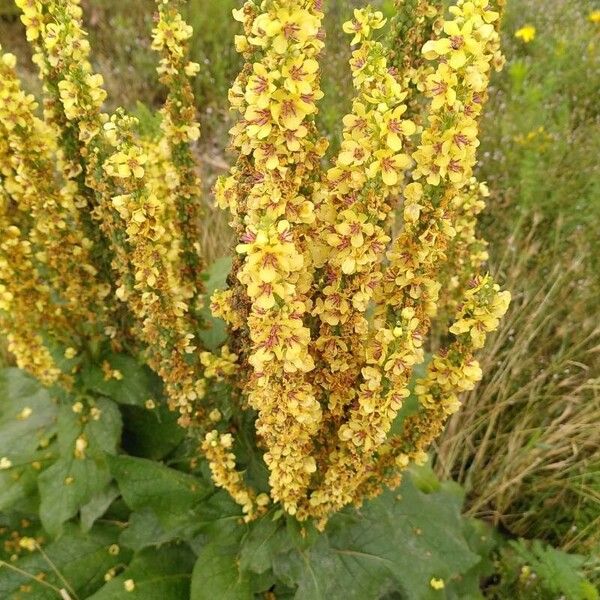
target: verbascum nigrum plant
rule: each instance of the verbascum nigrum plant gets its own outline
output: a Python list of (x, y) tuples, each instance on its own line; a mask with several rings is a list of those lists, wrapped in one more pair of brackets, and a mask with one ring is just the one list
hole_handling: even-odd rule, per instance
[[(475, 354), (506, 311), (510, 298), (485, 270), (486, 242), (477, 236), (476, 221), (489, 191), (474, 177), (479, 124), (492, 71), (502, 67), (498, 30), (503, 6), (502, 0), (457, 0), (446, 12), (438, 0), (396, 0), (392, 21), (370, 6), (356, 10), (344, 27), (353, 48), (350, 63), (354, 90), (350, 111), (341, 119), (342, 147), (332, 155), (316, 120), (321, 99), (320, 62), (325, 45), (322, 0), (250, 0), (232, 14), (241, 26), (234, 45), (246, 62), (230, 90), (229, 101), (236, 118), (229, 137), (236, 161), (213, 189), (217, 206), (229, 212), (237, 241), (227, 288), (208, 295), (200, 238), (204, 206), (195, 149), (200, 132), (191, 80), (201, 67), (188, 59), (192, 28), (182, 19), (178, 0), (158, 0), (152, 39), (166, 100), (158, 110), (161, 130), (152, 137), (143, 137), (136, 118), (122, 109), (104, 113), (103, 77), (93, 69), (79, 0), (16, 0), (43, 84), (43, 98), (37, 101), (20, 87), (15, 56), (3, 52), (0, 69), (0, 326), (18, 365), (52, 388), (77, 389), (84, 364), (108, 351), (125, 353), (148, 365), (163, 380), (165, 397), (198, 453), (205, 458), (215, 484), (227, 490), (251, 521), (275, 504), (301, 521), (313, 518), (320, 528), (334, 512), (398, 485), (403, 471), (412, 463), (424, 463), (428, 448), (460, 405), (460, 393), (473, 388), (482, 375)], [(241, 422), (251, 423), (253, 451), (268, 467), (268, 486), (251, 481), (237, 453)], [(228, 340), (212, 349), (201, 341), (217, 317), (227, 322)], [(441, 348), (431, 352), (431, 325), (443, 330)], [(123, 376), (106, 365), (106, 378)]]

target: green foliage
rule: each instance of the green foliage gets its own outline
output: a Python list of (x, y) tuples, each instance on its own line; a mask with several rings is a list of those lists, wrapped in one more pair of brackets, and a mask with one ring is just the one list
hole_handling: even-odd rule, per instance
[[(107, 583), (104, 587), (91, 597), (90, 600), (182, 600), (189, 597), (190, 579), (190, 572), (194, 558), (190, 549), (182, 545), (166, 545), (159, 548), (149, 548), (135, 555), (129, 564), (121, 574)], [(133, 582), (134, 588), (129, 590), (125, 587), (128, 580)]]
[[(252, 600), (271, 590), (279, 597), (300, 600), (409, 600), (482, 598), (481, 582), (496, 581), (484, 591), (491, 598), (545, 598), (544, 593), (562, 593), (579, 600), (596, 599), (594, 588), (582, 577), (583, 559), (536, 545), (529, 548), (522, 544), (504, 547), (501, 537), (481, 522), (461, 516), (462, 490), (454, 483), (440, 483), (428, 467), (411, 471), (397, 491), (389, 491), (358, 509), (348, 509), (333, 517), (322, 534), (310, 523), (300, 523), (274, 509), (255, 522), (244, 525), (239, 507), (222, 491), (215, 491), (205, 469), (189, 459), (197, 454), (164, 405), (161, 389), (147, 368), (125, 355), (110, 355), (85, 364), (72, 393), (48, 391), (16, 368), (0, 371), (0, 448), (12, 465), (0, 472), (5, 485), (0, 491), (0, 531), (35, 537), (38, 550), (21, 548), (9, 562), (0, 563), (0, 597), (15, 600), (24, 588), (35, 599), (55, 598), (62, 590), (74, 597), (107, 600), (131, 598)], [(256, 453), (250, 421), (239, 420), (240, 454), (252, 481), (260, 487), (264, 477), (264, 466)], [(223, 284), (227, 267), (223, 262), (208, 274), (208, 288)], [(123, 379), (105, 379), (102, 367), (104, 360), (123, 374)], [(537, 576), (535, 589), (523, 579), (521, 567), (526, 563)], [(432, 580), (444, 581), (443, 591), (433, 589)], [(148, 398), (154, 400), (155, 408), (145, 408)], [(491, 560), (500, 547), (500, 559)], [(33, 578), (45, 572), (43, 582)]]
[[(503, 27), (503, 47), (508, 59), (507, 67), (496, 79), (496, 87), (483, 120), (482, 155), (488, 157), (482, 162), (481, 177), (489, 181), (493, 190), (506, 190), (506, 197), (495, 207), (502, 212), (502, 219), (498, 219), (492, 203), (488, 212), (491, 232), (496, 239), (506, 239), (515, 221), (534, 212), (544, 220), (549, 242), (554, 235), (554, 227), (548, 226), (560, 219), (570, 235), (564, 239), (565, 245), (575, 243), (584, 251), (585, 244), (599, 247), (594, 225), (600, 216), (600, 186), (597, 157), (600, 152), (600, 127), (597, 91), (600, 85), (600, 54), (597, 47), (597, 25), (588, 21), (588, 15), (595, 7), (592, 1), (571, 2), (567, 0), (529, 0), (508, 2)], [(532, 24), (537, 30), (536, 38), (528, 45), (514, 38), (515, 30), (526, 24)], [(538, 231), (538, 242), (542, 241), (542, 232)]]
[(349, 510), (333, 518), (324, 533), (320, 533), (311, 525), (303, 525), (272, 511), (259, 520), (242, 529), (231, 520), (219, 526), (219, 536), (202, 547), (194, 572), (192, 587), (192, 600), (202, 600), (215, 597), (237, 599), (253, 598), (250, 592), (266, 591), (275, 584), (275, 589), (296, 590), (294, 596), (297, 600), (378, 599), (386, 592), (397, 590), (406, 599), (438, 597), (429, 584), (432, 577), (460, 581), (468, 571), (482, 559), (470, 549), (465, 533), (467, 528), (460, 514), (462, 499), (454, 485), (443, 485), (428, 494), (420, 490), (409, 476), (398, 491), (386, 493), (358, 510)]
[[(33, 552), (0, 567), (0, 597), (4, 600), (21, 600), (23, 596), (22, 586), (26, 586), (30, 589), (26, 597), (31, 600), (55, 600), (60, 597), (60, 590), (65, 590), (73, 597), (88, 598), (103, 585), (105, 572), (130, 559), (130, 553), (123, 551), (116, 555), (108, 551), (110, 546), (117, 541), (118, 527), (104, 524), (96, 527), (89, 533), (83, 533), (75, 525), (69, 525), (59, 539), (44, 547), (43, 551)], [(35, 579), (42, 573), (44, 578)]]
[[(95, 361), (84, 364), (81, 375), (82, 386), (91, 392), (109, 397), (120, 404), (144, 407), (146, 400), (159, 398), (162, 391), (162, 383), (153, 371), (130, 356), (123, 354), (109, 354)], [(111, 368), (120, 371), (123, 379), (106, 379), (101, 364), (106, 361)]]
[(10, 402), (0, 401), (0, 459), (8, 460), (13, 465), (11, 470), (0, 470), (0, 511), (5, 510), (20, 502), (24, 509), (31, 508), (35, 509), (36, 483), (39, 472), (37, 465), (41, 465), (54, 456), (54, 450), (49, 444), (50, 439), (54, 434), (56, 428), (57, 406), (51, 399), (50, 394), (33, 379), (17, 369), (8, 368), (0, 371), (0, 399), (10, 398)]
[(584, 557), (564, 552), (545, 545), (539, 541), (527, 542), (523, 540), (510, 542), (501, 552), (498, 562), (499, 583), (488, 590), (489, 597), (501, 599), (506, 598), (517, 598), (525, 600), (540, 600), (563, 597), (572, 600), (596, 600), (600, 597), (597, 590), (580, 572), (587, 561)]
[[(46, 569), (50, 575), (45, 582), (80, 597), (107, 598), (186, 598), (189, 590), (192, 599), (216, 598), (247, 599), (272, 588), (291, 592), (297, 600), (342, 599), (378, 600), (386, 592), (396, 591), (406, 598), (436, 598), (429, 582), (434, 577), (443, 579), (449, 585), (460, 584), (481, 559), (469, 546), (467, 522), (459, 515), (463, 496), (454, 484), (440, 484), (428, 471), (414, 472), (396, 492), (389, 492), (359, 509), (346, 511), (332, 519), (324, 533), (273, 510), (256, 522), (243, 524), (239, 507), (223, 492), (216, 492), (202, 472), (173, 468), (155, 460), (123, 454), (121, 411), (142, 410), (139, 404), (149, 391), (143, 368), (122, 357), (110, 363), (128, 373), (122, 382), (106, 382), (91, 368), (82, 379), (86, 395), (61, 396), (54, 404), (37, 383), (13, 368), (1, 372), (3, 425), (9, 434), (16, 414), (28, 405), (33, 411), (23, 423), (33, 441), (13, 446), (19, 450), (11, 455), (14, 459), (35, 456), (41, 442), (54, 450), (53, 458), (41, 467), (36, 487), (41, 500), (35, 521), (43, 539), (49, 536), (56, 541), (42, 542), (42, 550), (21, 556), (12, 566), (0, 569), (0, 598), (10, 598), (39, 571)], [(34, 582), (36, 598), (56, 597), (56, 589)], [(22, 508), (18, 496), (7, 502), (4, 510), (19, 514)], [(186, 465), (184, 444), (173, 455), (175, 465)], [(22, 466), (14, 466), (2, 473), (12, 477), (22, 473)], [(88, 443), (79, 455), (75, 450), (82, 436)], [(132, 593), (127, 591), (124, 583), (130, 579), (135, 583)], [(120, 398), (120, 404), (107, 397)]]
[(11, 368), (0, 371), (0, 398), (8, 398), (10, 402), (0, 402), (0, 456), (8, 458), (15, 465), (28, 462), (34, 457), (39, 445), (52, 432), (57, 413), (57, 407), (50, 397), (48, 391), (40, 387), (36, 380), (26, 375), (18, 369)]
[[(209, 305), (204, 305), (202, 314), (203, 322), (209, 324), (209, 329), (200, 332), (199, 336), (206, 348), (210, 350), (214, 350), (220, 347), (227, 339), (226, 325), (223, 320), (213, 317)], [(222, 290), (227, 288), (226, 280), (231, 269), (232, 260), (231, 257), (224, 257), (213, 262), (207, 270), (205, 276), (205, 293), (208, 298), (218, 289)]]

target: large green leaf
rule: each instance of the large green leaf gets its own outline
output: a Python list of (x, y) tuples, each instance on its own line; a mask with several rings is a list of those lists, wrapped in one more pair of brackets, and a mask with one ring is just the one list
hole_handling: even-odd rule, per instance
[[(144, 550), (135, 556), (125, 571), (108, 583), (88, 600), (187, 600), (190, 596), (190, 580), (194, 559), (193, 553), (184, 545), (177, 545), (171, 544), (158, 549), (154, 548)], [(129, 585), (129, 590), (126, 586), (126, 581)], [(212, 599), (217, 600), (217, 596)]]
[(60, 409), (58, 419), (58, 440), (61, 454), (64, 458), (73, 455), (76, 439), (83, 435), (87, 443), (86, 453), (104, 453), (115, 454), (120, 441), (122, 429), (122, 419), (118, 407), (113, 401), (106, 398), (99, 398), (92, 401), (93, 407), (98, 411), (94, 417), (87, 415), (83, 416), (74, 412), (71, 406), (64, 406)]
[(199, 554), (194, 569), (192, 579), (191, 600), (252, 600), (254, 596), (251, 581), (249, 574), (241, 570), (235, 553), (237, 546), (224, 544), (217, 540), (206, 545)]
[(101, 456), (94, 456), (80, 459), (72, 457), (62, 457), (40, 475), (38, 479), (38, 485), (41, 499), (39, 511), (39, 516), (46, 531), (53, 536), (59, 535), (64, 522), (76, 515), (80, 508), (89, 502), (109, 484), (111, 478), (108, 466), (105, 459)]
[(12, 468), (8, 470), (0, 471), (0, 511), (11, 509), (17, 510), (22, 513), (31, 512), (37, 512), (39, 503), (37, 488), (37, 481), (43, 465), (48, 465), (55, 461), (58, 455), (56, 443), (54, 441), (50, 446), (31, 455), (29, 463), (22, 466)]
[[(406, 476), (402, 486), (396, 491), (387, 491), (378, 498), (366, 503), (358, 513), (339, 514), (333, 518), (328, 529), (329, 542), (336, 559), (329, 568), (315, 564), (322, 575), (319, 579), (329, 579), (338, 570), (355, 574), (347, 586), (342, 586), (323, 597), (366, 600), (376, 598), (381, 589), (381, 581), (392, 579), (406, 598), (421, 600), (438, 597), (429, 584), (433, 577), (448, 581), (466, 572), (480, 560), (471, 550), (465, 537), (464, 524), (461, 515), (462, 497), (453, 485), (442, 485), (438, 491), (425, 494), (416, 487), (410, 476)], [(297, 598), (310, 598), (300, 594)]]
[(199, 516), (200, 534), (192, 544), (198, 555), (192, 577), (191, 600), (211, 600), (217, 598), (227, 600), (251, 600), (253, 596), (253, 589), (250, 572), (244, 570), (239, 562), (240, 540), (246, 535), (248, 528), (242, 521), (241, 510), (224, 491), (219, 491), (209, 498), (199, 508)]
[[(70, 525), (65, 528), (65, 534), (47, 546), (43, 547), (43, 552), (34, 552), (21, 558), (12, 564), (18, 571), (5, 566), (0, 569), (0, 599), (5, 600), (56, 600), (60, 598), (60, 590), (64, 588), (72, 597), (89, 598), (104, 582), (104, 575), (112, 568), (129, 560), (129, 553), (122, 549), (117, 553), (108, 550), (116, 542), (119, 528), (106, 525), (94, 527), (90, 532), (83, 534), (76, 526)], [(20, 588), (26, 585), (32, 589), (26, 595)], [(34, 578), (43, 573), (43, 581), (38, 581)]]
[(460, 576), (447, 583), (445, 589), (447, 600), (462, 600), (466, 598), (470, 600), (481, 600), (485, 597), (481, 594), (480, 583), (495, 573), (494, 553), (504, 541), (500, 534), (485, 522), (471, 518), (464, 518), (465, 537), (472, 551), (480, 557), (480, 561)]
[[(105, 457), (111, 453), (115, 453), (121, 437), (122, 421), (117, 405), (106, 397), (88, 401), (98, 410), (93, 414), (74, 412), (71, 406), (61, 406), (58, 417), (57, 435), (60, 458), (39, 476), (38, 483), (40, 498), (40, 518), (47, 532), (54, 536), (59, 535), (63, 523), (77, 514), (80, 508), (90, 503), (102, 493), (112, 478)], [(80, 450), (81, 454), (76, 454), (76, 442), (79, 437), (83, 438), (87, 445)], [(90, 515), (86, 514), (86, 522), (83, 527), (91, 526)]]
[[(125, 354), (110, 354), (96, 363), (89, 363), (84, 366), (81, 377), (84, 386), (90, 391), (107, 396), (120, 404), (143, 406), (147, 400), (160, 398), (162, 391), (162, 385), (159, 378), (146, 366), (140, 363), (132, 357)], [(108, 362), (112, 369), (120, 371), (123, 379), (106, 379), (101, 366), (104, 361)]]
[(119, 490), (114, 483), (109, 486), (101, 490), (92, 496), (88, 503), (81, 507), (81, 527), (84, 532), (89, 531), (92, 527), (96, 520), (103, 516), (113, 502), (119, 495)]
[(249, 530), (243, 541), (240, 552), (240, 565), (242, 569), (261, 574), (271, 569), (278, 555), (288, 552), (292, 549), (292, 539), (285, 528), (285, 523), (284, 519), (274, 520), (268, 515), (250, 524)]
[(188, 526), (193, 517), (189, 517), (183, 522), (178, 525), (170, 522), (169, 527), (164, 526), (153, 511), (149, 508), (144, 508), (139, 511), (131, 513), (127, 527), (122, 533), (120, 537), (120, 542), (125, 546), (137, 552), (150, 546), (157, 546), (176, 540), (181, 537), (187, 537)]
[(40, 441), (47, 440), (52, 435), (57, 413), (57, 405), (52, 400), (48, 391), (40, 385), (37, 381), (18, 369), (12, 368), (0, 370), (0, 458), (6, 457), (15, 465), (29, 461), (31, 456), (37, 451)]
[(407, 476), (399, 490), (386, 492), (381, 496), (365, 504), (361, 510), (348, 510), (331, 518), (325, 534), (319, 534), (309, 525), (301, 528), (293, 519), (273, 521), (268, 516), (252, 524), (242, 541), (239, 554), (241, 571), (263, 574), (272, 571), (281, 583), (291, 588), (296, 587), (295, 600), (377, 600), (387, 593), (397, 591), (405, 599), (424, 599), (440, 597), (430, 584), (432, 578), (442, 579), (447, 583), (460, 580), (479, 561), (479, 557), (471, 550), (465, 535), (465, 523), (460, 513), (462, 496), (453, 485), (434, 485), (426, 472), (415, 479), (428, 493), (419, 489), (411, 477)]
[(109, 458), (111, 471), (118, 483), (122, 496), (129, 507), (136, 511), (149, 508), (154, 512), (161, 522), (168, 523), (170, 519), (179, 518), (187, 512), (191, 511), (198, 503), (212, 491), (212, 487), (204, 481), (193, 476), (146, 459), (121, 455)]
[(15, 507), (23, 509), (25, 504), (35, 494), (37, 483), (38, 472), (32, 466), (8, 471), (0, 471), (0, 512)]

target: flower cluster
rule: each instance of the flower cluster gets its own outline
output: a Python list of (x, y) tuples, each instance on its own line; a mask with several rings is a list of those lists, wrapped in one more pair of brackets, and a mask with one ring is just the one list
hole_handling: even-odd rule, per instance
[(161, 81), (168, 89), (168, 96), (160, 113), (164, 142), (168, 144), (172, 175), (169, 187), (170, 201), (177, 212), (176, 218), (180, 231), (176, 238), (180, 244), (185, 277), (190, 283), (190, 305), (197, 319), (201, 308), (202, 281), (200, 277), (203, 269), (199, 245), (199, 212), (200, 182), (190, 144), (199, 138), (200, 131), (197, 119), (191, 80), (199, 71), (199, 65), (189, 60), (188, 40), (192, 37), (192, 29), (181, 17), (178, 11), (178, 1), (158, 1), (158, 21), (153, 31), (152, 48), (162, 56), (157, 70)]
[[(21, 365), (37, 363), (27, 350), (47, 356), (40, 364), (53, 375), (44, 375), (42, 379), (54, 378), (58, 371), (50, 367), (47, 353), (40, 348), (39, 335), (44, 332), (55, 340), (80, 347), (83, 336), (94, 334), (104, 311), (103, 303), (111, 288), (97, 281), (98, 272), (91, 254), (93, 241), (85, 235), (80, 220), (79, 209), (68, 185), (62, 188), (55, 182), (53, 156), (56, 150), (54, 129), (35, 115), (36, 102), (22, 90), (15, 71), (16, 61), (12, 54), (2, 54), (0, 64), (0, 123), (2, 166), (3, 218), (8, 220), (3, 230), (7, 232), (2, 249), (6, 272), (1, 275), (7, 312), (12, 313), (13, 323), (6, 328), (14, 329), (21, 320), (21, 327), (36, 327), (38, 335), (25, 335), (29, 341), (26, 345), (20, 335), (10, 335), (9, 341)], [(40, 319), (27, 326), (32, 303), (37, 306)], [(54, 303), (52, 297), (60, 297), (61, 303)], [(34, 367), (33, 373), (40, 374)]]
[(417, 412), (407, 417), (403, 435), (392, 437), (386, 444), (369, 478), (361, 484), (360, 493), (368, 496), (378, 493), (384, 485), (398, 485), (398, 472), (406, 468), (411, 462), (423, 462), (427, 459), (426, 451), (430, 445), (442, 432), (447, 419), (460, 408), (459, 394), (473, 389), (482, 376), (482, 372), (473, 352), (483, 346), (487, 334), (497, 328), (500, 318), (506, 313), (510, 300), (510, 293), (499, 288), (488, 275), (473, 278), (464, 294), (462, 306), (458, 310), (450, 330), (455, 339), (449, 346), (438, 351), (432, 358), (425, 377), (416, 381), (415, 394), (419, 404)]
[(427, 116), (417, 147), (410, 158), (414, 161), (413, 180), (402, 188), (404, 226), (387, 253), (387, 265), (374, 291), (375, 315), (365, 346), (360, 375), (356, 387), (356, 398), (352, 400), (338, 431), (339, 442), (328, 456), (328, 465), (321, 486), (314, 491), (309, 500), (310, 511), (316, 516), (324, 516), (351, 501), (360, 502), (362, 496), (361, 485), (377, 462), (380, 449), (385, 447), (389, 432), (405, 398), (409, 395), (409, 384), (413, 367), (424, 361), (424, 344), (433, 318), (437, 312), (441, 287), (442, 267), (446, 262), (450, 243), (461, 223), (459, 218), (461, 202), (458, 198), (471, 180), (477, 144), (477, 119), (481, 111), (492, 65), (501, 65), (496, 27), (499, 14), (489, 9), (487, 0), (475, 2), (459, 2), (450, 9), (453, 18), (444, 23), (440, 36), (423, 44), (423, 56), (438, 63), (427, 75), (425, 93), (430, 99)]
[(407, 93), (389, 68), (385, 48), (382, 43), (370, 39), (371, 33), (382, 28), (385, 23), (381, 13), (368, 9), (355, 11), (355, 19), (345, 25), (345, 31), (355, 34), (353, 39), (362, 42), (352, 55), (351, 64), (356, 95), (351, 112), (344, 117), (343, 141), (334, 165), (326, 174), (325, 180), (316, 193), (318, 236), (314, 251), (315, 266), (320, 269), (320, 280), (313, 311), (320, 323), (316, 347), (319, 357), (327, 366), (316, 373), (332, 416), (338, 418), (353, 399), (351, 394), (363, 363), (365, 334), (368, 330), (366, 311), (382, 278), (381, 262), (390, 239), (389, 235), (394, 203), (405, 177), (404, 172), (413, 164), (406, 148), (416, 131), (416, 124), (405, 117)]
[[(472, 389), (482, 374), (474, 355), (507, 309), (509, 298), (482, 270), (487, 258), (486, 242), (477, 236), (476, 223), (489, 191), (474, 178), (479, 125), (492, 69), (502, 67), (498, 30), (502, 0), (455, 0), (445, 20), (441, 0), (398, 0), (391, 25), (373, 8), (356, 9), (343, 30), (351, 36), (354, 97), (342, 123), (341, 148), (330, 158), (316, 119), (321, 92), (319, 58), (324, 46), (322, 0), (248, 0), (234, 15), (244, 29), (234, 42), (245, 63), (228, 96), (238, 120), (229, 133), (238, 161), (215, 185), (216, 204), (230, 212), (237, 243), (227, 289), (214, 292), (209, 308), (229, 326), (229, 340), (213, 352), (201, 346), (208, 305), (199, 240), (201, 189), (193, 146), (200, 135), (191, 80), (201, 67), (189, 59), (190, 26), (180, 17), (178, 0), (158, 0), (151, 46), (159, 54), (158, 75), (167, 92), (157, 135), (142, 135), (138, 121), (121, 109), (104, 114), (103, 77), (92, 70), (79, 0), (17, 0), (44, 86), (43, 120), (37, 117), (35, 100), (20, 89), (13, 55), (3, 54), (0, 63), (0, 223), (5, 234), (0, 244), (0, 325), (19, 364), (47, 384), (77, 385), (79, 364), (88, 358), (99, 362), (108, 380), (125, 377), (106, 360), (104, 352), (127, 349), (161, 376), (169, 402), (207, 460), (215, 485), (227, 490), (249, 520), (260, 516), (272, 501), (299, 519), (315, 518), (321, 527), (333, 512), (397, 484), (407, 465), (424, 461), (429, 446), (459, 406), (461, 392)], [(257, 445), (269, 470), (269, 494), (251, 489), (235, 449), (246, 450), (235, 433), (249, 420), (255, 425)], [(427, 338), (435, 325), (450, 344), (434, 353), (425, 376), (413, 385), (413, 373), (433, 349)], [(412, 390), (419, 403), (415, 414), (398, 416)], [(87, 456), (87, 439), (78, 437), (73, 451), (78, 459)]]
[(229, 433), (220, 434), (216, 428), (206, 434), (201, 447), (208, 461), (215, 485), (227, 489), (234, 500), (241, 506), (244, 513), (244, 519), (248, 521), (263, 513), (270, 500), (267, 494), (260, 494), (256, 496), (253, 491), (245, 486), (242, 475), (236, 469), (236, 456), (231, 450), (233, 443), (233, 436)]
[(157, 195), (151, 180), (147, 183), (145, 166), (149, 157), (140, 146), (136, 144), (130, 130), (136, 122), (128, 117), (116, 115), (103, 127), (115, 149), (102, 164), (111, 190), (110, 202), (116, 215), (113, 236), (119, 231), (124, 232), (127, 250), (126, 263), (119, 265), (120, 284), (116, 291), (117, 297), (127, 305), (136, 319), (134, 329), (140, 339), (148, 345), (148, 364), (163, 378), (172, 407), (180, 410), (182, 423), (187, 423), (200, 416), (198, 402), (204, 397), (206, 384), (202, 376), (199, 360), (189, 360), (196, 351), (196, 325), (190, 315), (189, 304), (191, 283), (186, 281), (182, 258), (177, 246), (172, 243), (178, 232), (169, 218), (169, 194)]
[(239, 150), (240, 158), (229, 177), (220, 181), (216, 189), (218, 203), (231, 209), (240, 241), (236, 251), (244, 257), (237, 270), (238, 287), (231, 299), (234, 304), (244, 305), (250, 345), (243, 358), (252, 370), (244, 386), (250, 406), (258, 411), (256, 428), (266, 448), (265, 459), (271, 471), (271, 494), (292, 514), (296, 513), (298, 501), (306, 492), (315, 464), (310, 459), (312, 440), (321, 420), (321, 408), (308, 373), (314, 369), (314, 361), (309, 351), (310, 332), (305, 322), (311, 308), (310, 296), (313, 268), (310, 249), (315, 217), (311, 190), (316, 189), (319, 163), (327, 144), (317, 134), (314, 122), (316, 103), (321, 97), (317, 57), (322, 49), (320, 2), (313, 0), (269, 1), (261, 3), (248, 2), (233, 16), (244, 24), (244, 35), (236, 38), (236, 47), (249, 60), (229, 93), (232, 107), (240, 113), (240, 120), (231, 131), (233, 147)]

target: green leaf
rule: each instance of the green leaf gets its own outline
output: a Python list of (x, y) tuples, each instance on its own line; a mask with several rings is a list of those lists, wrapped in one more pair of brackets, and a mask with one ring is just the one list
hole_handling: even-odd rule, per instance
[(151, 508), (162, 523), (167, 524), (174, 518), (178, 519), (191, 510), (208, 494), (212, 491), (212, 487), (205, 482), (193, 476), (145, 459), (121, 455), (109, 458), (110, 469), (117, 481), (124, 500), (131, 509), (137, 511), (146, 508)]
[[(162, 385), (160, 379), (148, 367), (137, 362), (137, 360), (125, 354), (111, 354), (101, 359), (98, 363), (86, 364), (81, 374), (83, 385), (89, 390), (107, 396), (119, 404), (143, 406), (148, 399), (158, 399), (162, 394)], [(102, 368), (102, 362), (105, 360), (110, 364), (111, 368), (120, 371), (123, 377), (119, 380), (115, 379), (106, 380)]]
[(494, 552), (503, 541), (499, 533), (486, 523), (482, 521), (470, 518), (464, 518), (465, 537), (472, 551), (480, 557), (480, 561), (459, 577), (447, 583), (445, 589), (447, 600), (461, 600), (465, 598), (476, 600), (485, 598), (481, 592), (481, 582), (494, 574), (495, 568), (493, 558)]
[(199, 506), (199, 523), (202, 534), (191, 544), (198, 556), (193, 572), (191, 600), (212, 600), (216, 598), (227, 600), (244, 600), (253, 598), (253, 586), (250, 573), (242, 569), (238, 557), (240, 549), (240, 541), (248, 531), (247, 525), (243, 524), (241, 510), (224, 491), (218, 491)]
[(575, 554), (570, 554), (547, 545), (537, 539), (530, 542), (523, 540), (509, 542), (509, 546), (521, 560), (523, 564), (527, 564), (535, 575), (535, 579), (540, 588), (539, 593), (545, 593), (550, 597), (563, 597), (575, 600), (586, 600), (591, 597), (596, 599), (599, 594), (593, 595), (593, 589), (583, 576), (581, 570), (586, 561), (585, 557)]
[[(61, 597), (58, 590), (64, 589), (73, 597), (87, 598), (103, 585), (105, 573), (114, 567), (129, 560), (129, 553), (122, 548), (118, 554), (109, 552), (109, 547), (117, 541), (118, 527), (105, 525), (93, 527), (92, 531), (85, 534), (72, 524), (65, 528), (65, 534), (47, 546), (43, 547), (43, 552), (33, 552), (10, 564), (20, 570), (20, 573), (5, 566), (0, 568), (0, 597), (4, 600), (56, 600)], [(31, 591), (24, 595), (20, 588), (24, 585), (31, 586)], [(43, 583), (36, 580), (34, 576), (44, 573)]]
[(48, 446), (37, 451), (30, 456), (26, 464), (14, 466), (11, 469), (0, 471), (0, 512), (12, 508), (22, 513), (33, 513), (38, 511), (39, 499), (37, 492), (37, 480), (43, 465), (47, 466), (56, 460), (58, 453), (57, 442), (53, 440)]
[(111, 478), (107, 463), (100, 455), (81, 459), (62, 457), (39, 476), (38, 485), (41, 499), (39, 513), (43, 526), (50, 535), (55, 536), (61, 532), (63, 523), (75, 515), (81, 507), (89, 502), (109, 484)]
[(36, 490), (37, 484), (37, 478), (39, 473), (31, 467), (15, 469), (8, 471), (0, 471), (0, 512), (15, 507), (24, 510), (25, 502), (32, 500)]
[(81, 507), (81, 525), (82, 531), (86, 532), (91, 529), (95, 521), (104, 515), (112, 503), (119, 495), (119, 491), (116, 485), (113, 484), (95, 494), (88, 503)]
[(199, 554), (192, 575), (191, 600), (252, 600), (254, 596), (250, 578), (247, 573), (241, 570), (235, 554), (236, 545), (232, 546), (215, 541), (206, 545)]
[(278, 555), (292, 550), (292, 540), (285, 528), (285, 523), (284, 519), (273, 520), (270, 513), (250, 524), (248, 533), (244, 538), (240, 554), (240, 565), (242, 569), (261, 574), (271, 569)]
[[(173, 544), (157, 549), (147, 549), (136, 555), (123, 573), (109, 582), (88, 600), (187, 600), (190, 596), (190, 579), (194, 556), (187, 546)], [(129, 592), (125, 586), (125, 581), (133, 581), (133, 589)]]
[(35, 380), (18, 369), (12, 368), (0, 370), (0, 458), (5, 457), (12, 461), (15, 465), (21, 462), (28, 462), (39, 446), (41, 440), (48, 440), (53, 433), (57, 414), (57, 408), (48, 391)]
[[(365, 503), (361, 510), (347, 510), (332, 517), (324, 534), (318, 534), (311, 525), (301, 526), (292, 519), (287, 519), (287, 527), (283, 527), (284, 520), (273, 521), (268, 516), (250, 525), (248, 533), (242, 540), (239, 554), (241, 571), (267, 574), (272, 571), (281, 583), (290, 588), (297, 587), (295, 600), (378, 600), (386, 594), (397, 591), (404, 600), (438, 599), (439, 593), (430, 587), (431, 578), (442, 578), (446, 584), (459, 580), (481, 559), (470, 549), (465, 533), (465, 522), (461, 515), (462, 496), (455, 485), (439, 485), (426, 473), (421, 473), (418, 482), (428, 493), (419, 489), (409, 474), (398, 491), (386, 492), (376, 499)], [(226, 572), (233, 577), (230, 566)]]
[(105, 398), (100, 398), (95, 401), (96, 408), (100, 409), (100, 415), (97, 419), (93, 418), (88, 422), (84, 429), (84, 433), (87, 437), (90, 448), (101, 450), (109, 454), (115, 454), (121, 438), (122, 428), (123, 427), (121, 414), (117, 405), (112, 401)]
[[(464, 525), (461, 515), (462, 498), (456, 494), (456, 488), (442, 485), (437, 492), (425, 493), (419, 491), (408, 474), (398, 491), (387, 491), (378, 498), (365, 504), (358, 514), (339, 514), (332, 518), (328, 532), (329, 541), (337, 560), (336, 569), (355, 574), (347, 584), (338, 587), (329, 598), (377, 598), (375, 594), (381, 592), (381, 581), (393, 579), (407, 599), (423, 599), (437, 596), (430, 586), (430, 580), (434, 577), (447, 581), (469, 570), (480, 558), (470, 550), (464, 534)], [(326, 576), (329, 569), (316, 565), (319, 572)]]
[(58, 439), (61, 456), (66, 457), (73, 455), (76, 440), (79, 436), (83, 435), (88, 445), (85, 452), (115, 454), (121, 438), (122, 426), (122, 418), (118, 407), (113, 401), (106, 398), (99, 398), (93, 401), (94, 408), (99, 410), (97, 417), (83, 416), (74, 412), (71, 406), (64, 406), (60, 409), (58, 419)]
[[(227, 340), (227, 333), (225, 321), (213, 317), (209, 305), (203, 307), (202, 314), (204, 321), (208, 324), (209, 328), (200, 332), (199, 336), (205, 347), (210, 350), (214, 350), (222, 345)], [(232, 263), (231, 257), (223, 257), (213, 262), (205, 273), (206, 280), (205, 285), (205, 293), (207, 300), (218, 289), (224, 289), (227, 287), (226, 282), (227, 277), (231, 269)]]
[(127, 527), (120, 536), (120, 542), (125, 546), (137, 552), (150, 546), (156, 546), (176, 540), (181, 534), (180, 528), (173, 526), (167, 529), (162, 524), (154, 512), (149, 508), (145, 508), (137, 512), (131, 513)]

